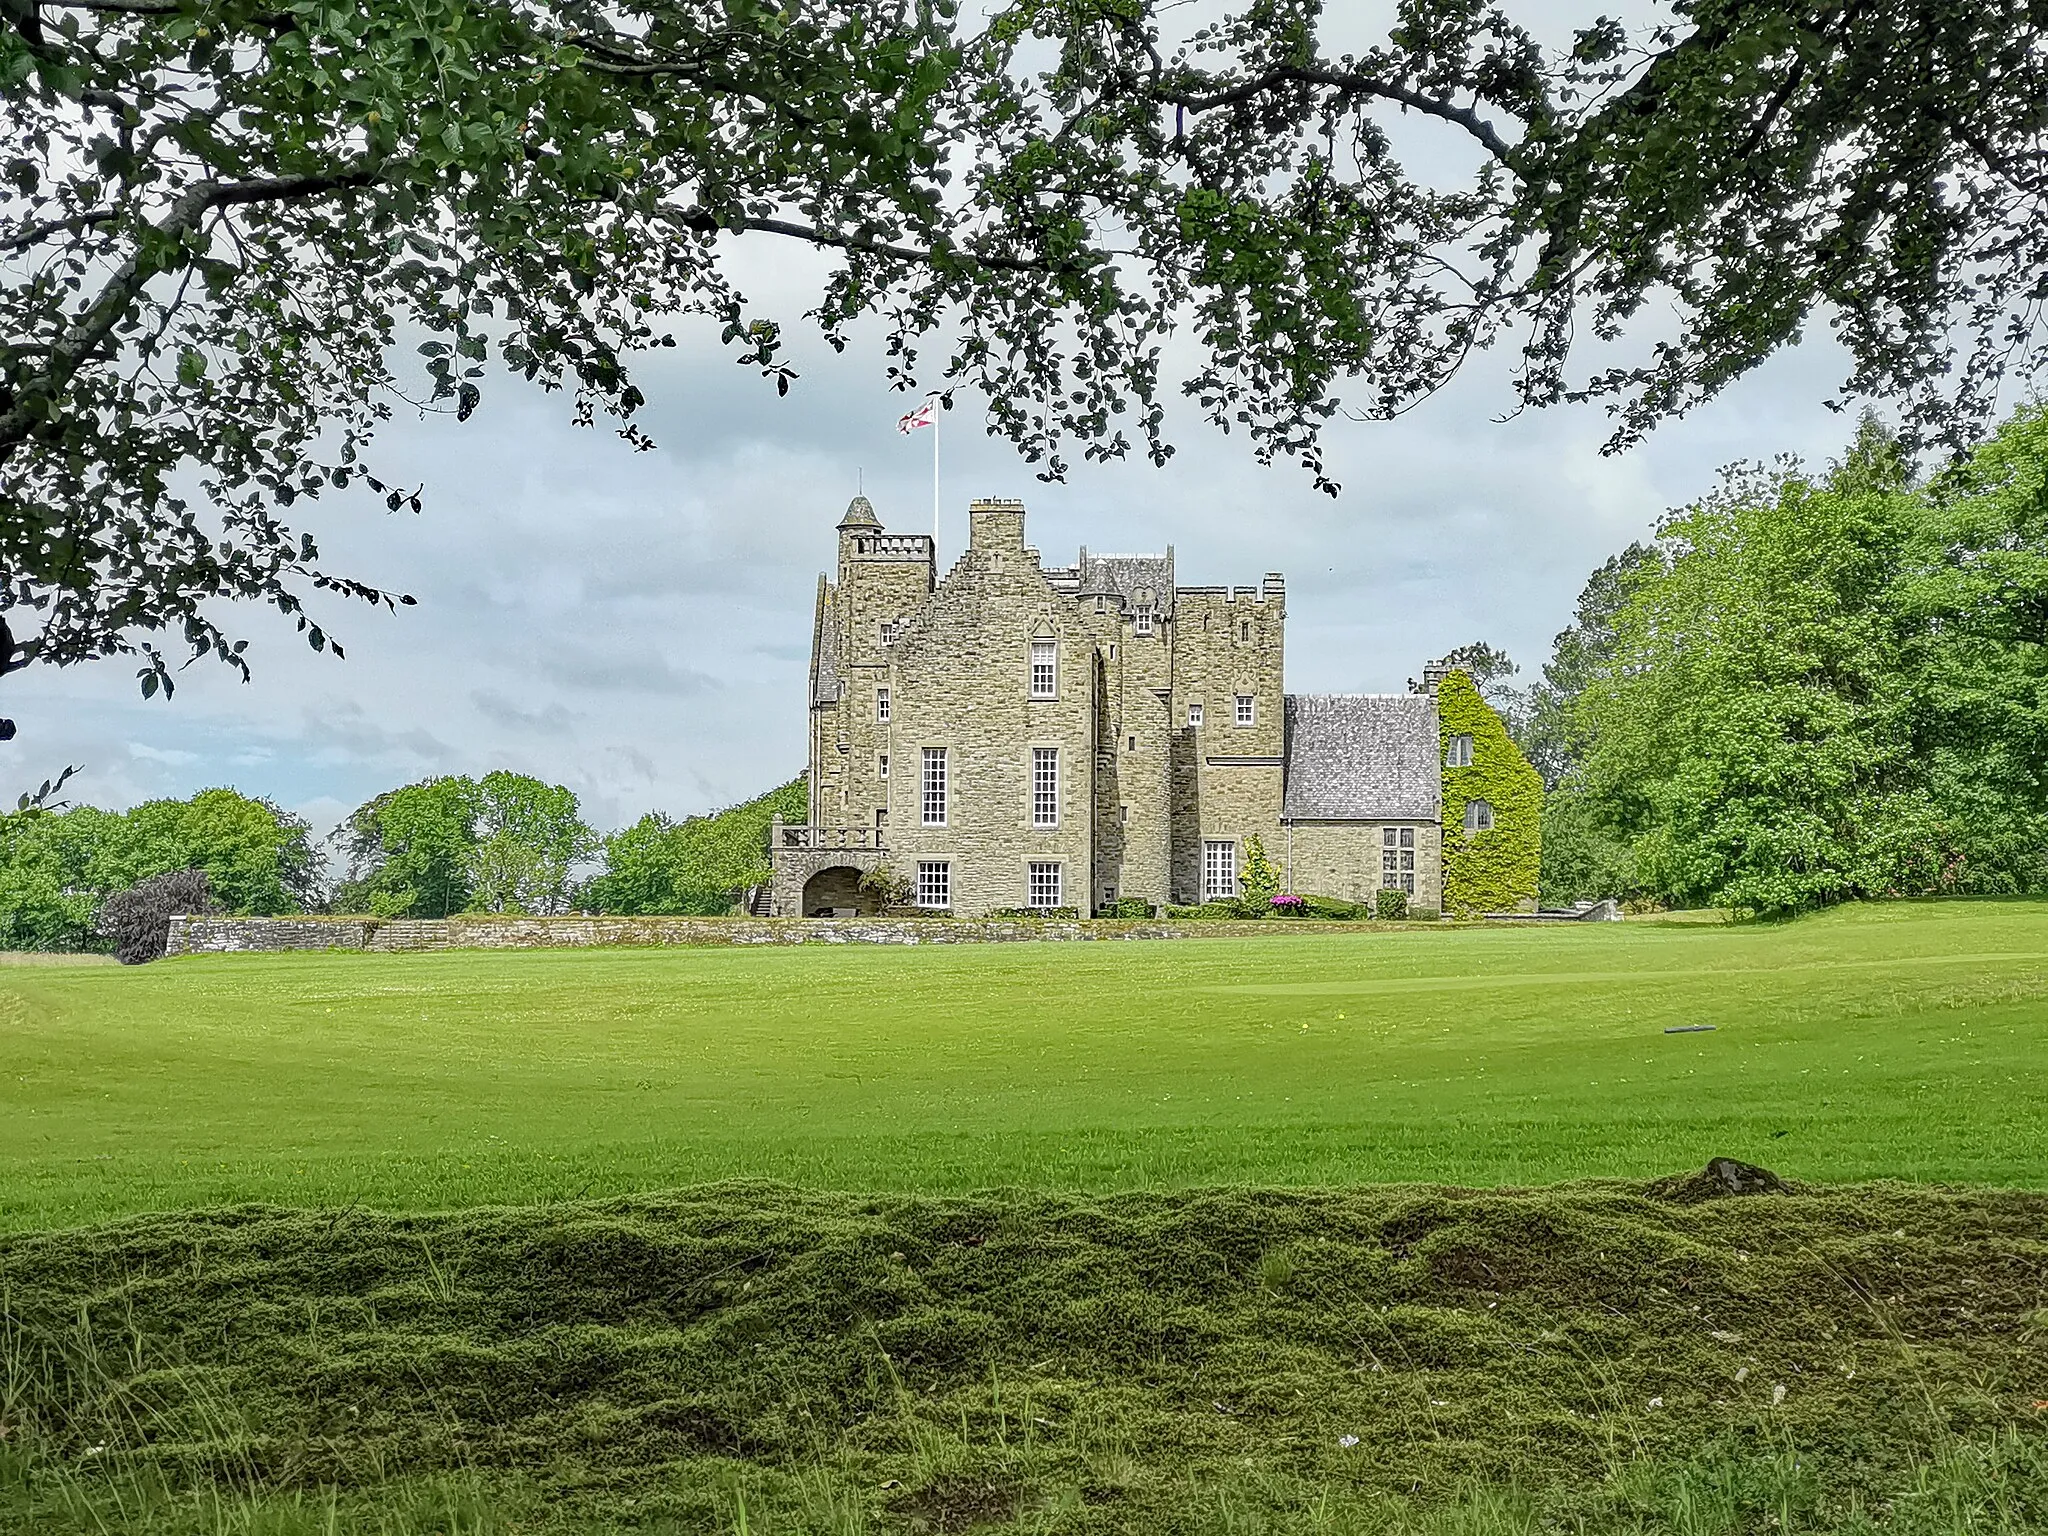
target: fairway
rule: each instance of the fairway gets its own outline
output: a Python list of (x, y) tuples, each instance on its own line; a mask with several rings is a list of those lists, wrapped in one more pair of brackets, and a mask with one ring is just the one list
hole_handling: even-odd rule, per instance
[(0, 1222), (17, 1229), (240, 1201), (414, 1209), (576, 1199), (746, 1175), (839, 1189), (954, 1191), (1009, 1185), (1089, 1190), (1243, 1183), (1313, 1185), (1414, 1179), (1485, 1186), (1669, 1173), (1732, 1154), (1810, 1180), (1901, 1179), (2048, 1186), (2048, 903), (2013, 901), (1867, 905), (1776, 927), (1643, 923), (1129, 943), (221, 956), (117, 967), (0, 967)]

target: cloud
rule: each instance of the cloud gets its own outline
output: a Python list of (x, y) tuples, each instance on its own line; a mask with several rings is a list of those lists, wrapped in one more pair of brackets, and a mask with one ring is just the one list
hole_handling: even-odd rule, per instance
[(470, 696), (478, 712), (492, 722), (514, 732), (558, 736), (565, 736), (575, 730), (578, 716), (557, 702), (536, 710), (526, 709), (500, 694), (487, 690), (478, 690)]

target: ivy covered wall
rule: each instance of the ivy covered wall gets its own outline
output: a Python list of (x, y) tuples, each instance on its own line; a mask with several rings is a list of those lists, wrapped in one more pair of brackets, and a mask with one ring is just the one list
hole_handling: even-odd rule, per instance
[[(1541, 870), (1542, 781), (1465, 671), (1454, 671), (1442, 678), (1437, 691), (1443, 783), (1442, 808), (1443, 909), (1449, 916), (1535, 906)], [(1467, 808), (1475, 800), (1491, 806), (1492, 824), (1489, 829), (1467, 832)], [(1460, 735), (1473, 738), (1470, 765), (1453, 765), (1451, 743)]]

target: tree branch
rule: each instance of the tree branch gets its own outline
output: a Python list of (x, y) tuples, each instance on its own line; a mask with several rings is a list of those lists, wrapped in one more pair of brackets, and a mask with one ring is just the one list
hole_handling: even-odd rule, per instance
[[(734, 222), (722, 221), (704, 209), (670, 210), (665, 216), (672, 222), (698, 232), (759, 232), (776, 234), (815, 245), (889, 257), (920, 265), (930, 265), (939, 258), (932, 250), (896, 245), (780, 219), (748, 217)], [(992, 270), (1025, 273), (1047, 273), (1070, 269), (1041, 259), (978, 254), (958, 247), (948, 255), (966, 264)]]
[(1237, 104), (1286, 84), (1308, 84), (1332, 89), (1347, 95), (1367, 95), (1389, 100), (1461, 127), (1508, 169), (1515, 169), (1514, 150), (1476, 110), (1450, 103), (1404, 86), (1361, 75), (1314, 66), (1280, 65), (1233, 88), (1203, 96), (1168, 89), (1158, 93), (1163, 101), (1196, 112)]

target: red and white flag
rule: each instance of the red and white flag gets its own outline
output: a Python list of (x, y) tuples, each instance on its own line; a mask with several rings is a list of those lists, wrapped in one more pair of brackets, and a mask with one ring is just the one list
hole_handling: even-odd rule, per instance
[(906, 435), (917, 429), (935, 425), (938, 419), (939, 399), (935, 396), (928, 399), (914, 411), (899, 417), (898, 432)]

